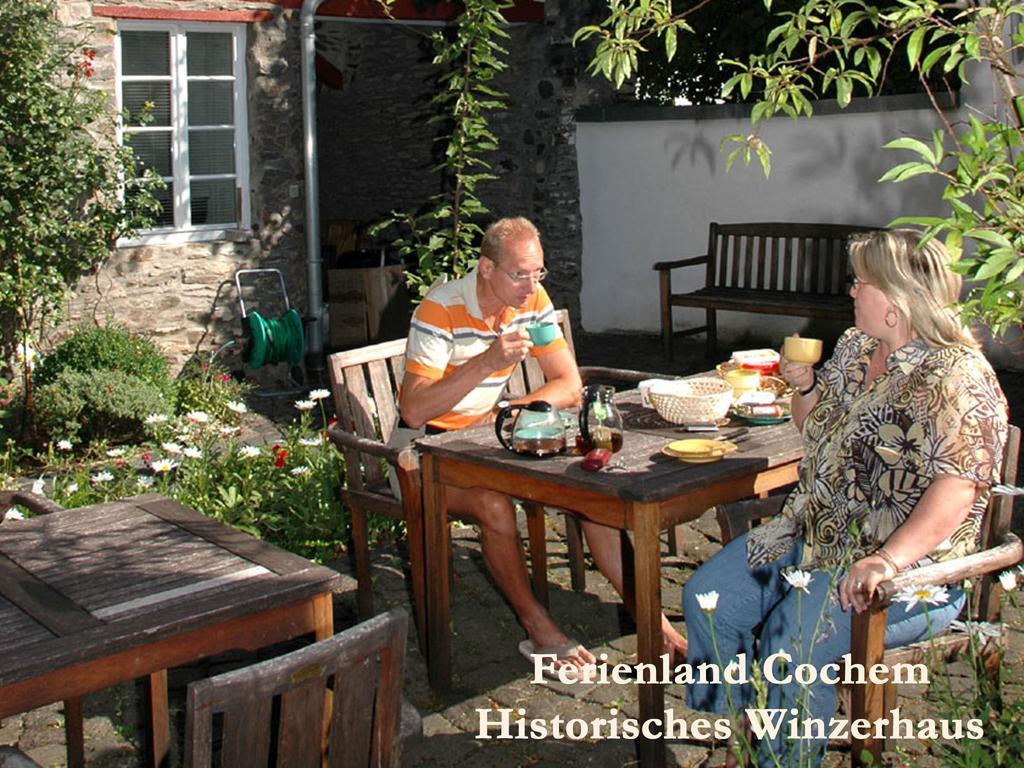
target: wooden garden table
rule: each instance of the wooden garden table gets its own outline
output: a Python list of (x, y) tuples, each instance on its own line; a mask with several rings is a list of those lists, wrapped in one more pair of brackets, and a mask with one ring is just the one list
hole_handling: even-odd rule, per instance
[(149, 677), (150, 757), (156, 766), (166, 765), (168, 750), (167, 669), (231, 649), (253, 650), (312, 632), (318, 640), (333, 635), (332, 589), (340, 584), (340, 574), (249, 536), (161, 496), (151, 494), (0, 524), (0, 719), (64, 699), (69, 766), (84, 764), (81, 703), (83, 695), (136, 677)]
[[(698, 517), (714, 505), (759, 495), (796, 481), (803, 441), (791, 422), (770, 426), (751, 427), (742, 437), (738, 451), (715, 463), (694, 465), (663, 455), (660, 450), (671, 440), (709, 435), (681, 434), (679, 428), (661, 421), (651, 410), (641, 408), (634, 390), (616, 400), (625, 417), (624, 447), (616, 456), (626, 469), (593, 473), (580, 469), (580, 456), (572, 455), (541, 459), (518, 456), (500, 447), (490, 426), (457, 431), (424, 438), (418, 442), (422, 460), (426, 566), (429, 672), (431, 685), (442, 691), (450, 688), (449, 530), (445, 496), (446, 487), (481, 487), (503, 492), (532, 504), (568, 509), (588, 520), (631, 532), (635, 551), (634, 574), (638, 661), (654, 663), (661, 652), (660, 614), (662, 610), (659, 531)], [(664, 716), (664, 690), (660, 684), (639, 685), (640, 722)], [(642, 740), (638, 745), (641, 766), (664, 766), (664, 746), (658, 740)], [(543, 552), (531, 547), (535, 586)]]

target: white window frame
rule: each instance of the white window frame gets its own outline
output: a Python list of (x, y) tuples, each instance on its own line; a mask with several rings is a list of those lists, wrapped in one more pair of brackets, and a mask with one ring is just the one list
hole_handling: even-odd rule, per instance
[[(172, 166), (175, 188), (173, 203), (175, 221), (190, 220), (188, 157), (188, 121), (186, 37), (187, 32), (205, 32), (230, 33), (232, 37), (232, 63), (234, 110), (235, 179), (239, 220), (233, 225), (218, 224), (160, 227), (142, 231), (131, 238), (121, 238), (117, 247), (236, 240), (246, 237), (251, 226), (249, 171), (249, 138), (247, 122), (246, 75), (245, 57), (247, 25), (234, 23), (121, 20), (118, 25), (118, 33), (115, 38), (116, 84), (116, 99), (119, 111), (123, 109), (121, 84), (126, 81), (122, 73), (121, 31), (153, 31), (166, 32), (170, 35)], [(119, 127), (119, 139), (123, 141), (125, 126)]]

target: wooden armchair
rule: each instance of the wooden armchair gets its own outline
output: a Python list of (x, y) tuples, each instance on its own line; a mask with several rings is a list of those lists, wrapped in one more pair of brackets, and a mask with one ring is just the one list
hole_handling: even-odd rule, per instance
[[(221, 762), (225, 768), (279, 765), (300, 768), (398, 768), (401, 764), (402, 687), (408, 620), (405, 612), (397, 608), (327, 639), (275, 658), (188, 685), (186, 709), (185, 765), (189, 768), (206, 768), (213, 763), (215, 715), (222, 715)], [(405, 717), (411, 732), (420, 726), (417, 714)]]
[[(870, 609), (854, 616), (851, 632), (852, 663), (869, 668), (874, 664), (923, 663), (937, 657), (950, 661), (970, 650), (969, 634), (949, 631), (930, 640), (886, 650), (884, 640), (888, 609), (894, 597), (905, 588), (924, 585), (949, 585), (970, 578), (975, 586), (970, 604), (966, 608), (972, 621), (982, 621), (997, 625), (1000, 620), (1000, 587), (997, 574), (1020, 562), (1024, 554), (1020, 539), (1011, 532), (1012, 497), (992, 494), (983, 523), (981, 547), (978, 552), (954, 560), (906, 571), (879, 585)], [(724, 545), (748, 528), (751, 522), (774, 515), (780, 510), (784, 496), (773, 496), (766, 499), (753, 499), (717, 508)], [(894, 683), (879, 685), (868, 683), (852, 686), (849, 718), (874, 721), (883, 717), (897, 705)], [(999, 668), (1006, 641), (1004, 629), (1002, 636), (979, 640), (982, 665), (987, 675), (998, 685)], [(1001, 483), (1016, 484), (1021, 430), (1011, 424), (1004, 453)], [(862, 765), (861, 755), (865, 749), (872, 755), (875, 765), (880, 765), (885, 740), (875, 738), (873, 729), (868, 739), (852, 739), (851, 761), (854, 766)]]
[[(425, 624), (421, 619), (425, 609), (421, 482), (418, 455), (414, 447), (397, 450), (386, 445), (398, 422), (397, 389), (404, 375), (405, 338), (329, 355), (328, 368), (338, 422), (327, 431), (331, 440), (346, 457), (346, 486), (342, 492), (343, 502), (351, 509), (353, 548), (358, 589), (358, 606), (361, 617), (373, 614), (366, 513), (371, 512), (406, 521), (412, 586), (420, 648), (426, 648)], [(547, 604), (545, 523), (543, 506), (526, 505), (533, 586), (539, 600)], [(582, 540), (576, 518), (566, 514), (567, 539), (572, 587), (578, 591), (585, 586)], [(520, 396), (542, 385), (544, 374), (535, 358), (529, 356), (515, 371), (508, 384), (509, 395)], [(602, 367), (581, 367), (584, 382), (595, 380), (635, 383), (656, 374)], [(573, 351), (572, 331), (567, 311), (559, 310), (555, 315), (569, 346)], [(402, 492), (401, 501), (391, 492), (386, 473), (388, 465), (396, 472)]]

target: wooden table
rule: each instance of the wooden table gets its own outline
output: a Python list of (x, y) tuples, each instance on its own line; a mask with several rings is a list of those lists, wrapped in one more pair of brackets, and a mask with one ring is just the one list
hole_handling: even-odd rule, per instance
[(340, 575), (206, 517), (171, 500), (152, 494), (0, 524), (0, 718), (65, 699), (69, 766), (83, 765), (81, 696), (144, 675), (149, 681), (151, 756), (154, 766), (166, 765), (168, 750), (167, 669), (231, 649), (253, 650), (311, 632), (319, 640), (333, 635), (332, 589), (340, 584)]
[[(653, 411), (640, 407), (634, 392), (616, 400), (625, 417), (624, 448), (617, 455), (626, 469), (593, 473), (580, 469), (580, 456), (570, 455), (546, 459), (522, 457), (500, 448), (490, 426), (432, 436), (419, 441), (422, 457), (430, 682), (437, 690), (450, 688), (449, 532), (445, 496), (445, 487), (480, 487), (501, 491), (529, 503), (571, 510), (587, 519), (632, 533), (635, 554), (637, 649), (639, 662), (654, 662), (662, 652), (660, 624), (661, 596), (659, 531), (698, 517), (714, 505), (762, 494), (795, 481), (803, 444), (792, 422), (771, 426), (752, 427), (739, 439), (739, 450), (718, 462), (700, 465), (685, 464), (660, 452), (670, 440), (702, 435), (681, 434), (679, 428), (661, 421)], [(639, 685), (640, 721), (662, 717), (665, 708), (662, 685)], [(664, 766), (663, 743), (645, 740), (637, 745), (642, 766)], [(735, 429), (722, 429), (726, 436)], [(536, 576), (538, 561), (532, 561)]]

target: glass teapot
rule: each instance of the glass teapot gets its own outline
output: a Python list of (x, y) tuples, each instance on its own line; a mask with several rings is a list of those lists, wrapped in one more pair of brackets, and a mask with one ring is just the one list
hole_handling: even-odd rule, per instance
[(623, 446), (623, 422), (621, 414), (613, 402), (614, 388), (606, 385), (593, 385), (585, 388), (579, 414), (579, 435), (577, 439), (577, 446), (583, 453), (598, 448), (603, 448), (617, 453)]
[[(503, 406), (497, 415), (495, 423), (495, 431), (499, 441), (506, 449), (522, 455), (541, 457), (559, 454), (566, 449), (566, 433), (559, 411), (547, 402), (538, 400), (528, 404), (510, 405)], [(512, 424), (510, 442), (503, 428), (506, 420), (510, 415), (518, 412)]]

